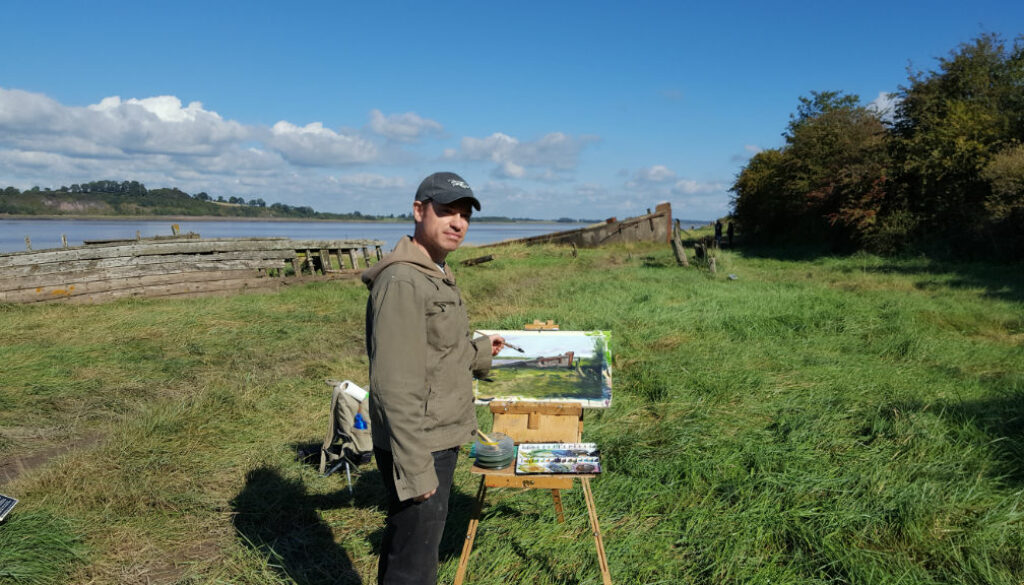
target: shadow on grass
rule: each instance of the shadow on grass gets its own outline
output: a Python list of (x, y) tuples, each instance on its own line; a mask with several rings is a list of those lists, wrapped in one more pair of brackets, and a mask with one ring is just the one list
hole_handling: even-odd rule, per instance
[(371, 488), (359, 489), (362, 483), (380, 483), (378, 476), (375, 480), (364, 472), (353, 491), (363, 497), (360, 503), (343, 487), (331, 495), (309, 495), (301, 481), (283, 478), (275, 469), (261, 467), (248, 472), (244, 489), (230, 502), (235, 513), (234, 524), (240, 537), (249, 546), (267, 558), (269, 564), (299, 585), (326, 585), (330, 584), (361, 585), (363, 581), (352, 565), (345, 549), (336, 542), (329, 526), (319, 516), (316, 510), (342, 507), (351, 503), (376, 506), (376, 492)]
[[(317, 511), (349, 506), (386, 512), (387, 502), (380, 472), (370, 467), (353, 476), (353, 485), (350, 492), (343, 470), (333, 475), (339, 482), (336, 492), (324, 495), (308, 494), (301, 480), (286, 479), (272, 468), (262, 467), (249, 472), (244, 488), (231, 502), (235, 515), (234, 523), (240, 537), (247, 545), (260, 553), (281, 573), (300, 585), (362, 585), (362, 580), (350, 561), (346, 550), (335, 541), (332, 530), (320, 517)], [(450, 497), (448, 518), (439, 551), (440, 562), (459, 557), (476, 498), (460, 491), (455, 484)], [(295, 444), (300, 462), (318, 469), (320, 444)], [(374, 554), (379, 556), (384, 530), (383, 524), (366, 538)], [(317, 457), (310, 455), (315, 449)]]

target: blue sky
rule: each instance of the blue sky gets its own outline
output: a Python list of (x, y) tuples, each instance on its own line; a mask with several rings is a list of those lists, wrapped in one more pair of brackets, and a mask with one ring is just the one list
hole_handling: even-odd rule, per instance
[(823, 3), (684, 2), (440, 2), (436, 3), (256, 2), (34, 2), (7, 0), (0, 9), (5, 24), (0, 44), (0, 185), (57, 187), (96, 179), (138, 179), (150, 187), (177, 186), (187, 191), (312, 206), (325, 212), (406, 213), (419, 180), (435, 170), (454, 170), (470, 182), (488, 215), (591, 218), (634, 215), (669, 200), (677, 218), (712, 219), (728, 213), (729, 186), (748, 158), (760, 149), (776, 147), (799, 97), (812, 91), (837, 90), (857, 94), (867, 104), (907, 83), (907, 69), (932, 70), (937, 58), (984, 32), (1000, 33), (1009, 42), (1024, 32), (1024, 1)]

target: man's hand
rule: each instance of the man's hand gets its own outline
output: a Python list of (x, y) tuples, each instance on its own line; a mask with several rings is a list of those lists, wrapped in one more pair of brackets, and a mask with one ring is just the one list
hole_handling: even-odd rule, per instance
[(437, 489), (435, 488), (429, 492), (413, 497), (413, 502), (420, 503), (425, 501), (431, 497), (436, 494)]
[(497, 334), (492, 334), (488, 336), (490, 340), (492, 357), (497, 355), (505, 345), (505, 341), (504, 338)]

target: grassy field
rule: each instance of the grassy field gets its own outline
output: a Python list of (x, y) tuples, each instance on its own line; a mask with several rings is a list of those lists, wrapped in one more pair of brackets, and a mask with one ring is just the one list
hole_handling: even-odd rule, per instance
[[(1018, 266), (940, 264), (923, 258), (823, 257), (786, 250), (719, 254), (717, 276), (696, 268), (676, 268), (667, 245), (581, 250), (578, 259), (556, 247), (495, 249), (496, 261), (457, 271), (475, 328), (511, 329), (536, 319), (556, 319), (564, 329), (611, 329), (614, 383), (612, 408), (587, 412), (583, 439), (599, 443), (605, 473), (593, 483), (612, 576), (616, 584), (735, 583), (943, 583), (1019, 585), (1024, 579), (1024, 272)], [(278, 294), (206, 299), (125, 301), (101, 306), (0, 306), (0, 480), (17, 472), (0, 490), (22, 501), (0, 529), (0, 583), (121, 583), (352, 584), (373, 583), (384, 516), (379, 473), (369, 464), (349, 494), (339, 476), (323, 478), (295, 452), (322, 441), (330, 393), (324, 378), (367, 380), (362, 336), (365, 289), (357, 281), (301, 286)], [(565, 492), (566, 524), (558, 525), (548, 493), (491, 490), (469, 569), (468, 583), (594, 584), (600, 580), (581, 489)], [(441, 582), (452, 582), (477, 484), (461, 461), (442, 556)], [(456, 259), (480, 254), (466, 249)]]

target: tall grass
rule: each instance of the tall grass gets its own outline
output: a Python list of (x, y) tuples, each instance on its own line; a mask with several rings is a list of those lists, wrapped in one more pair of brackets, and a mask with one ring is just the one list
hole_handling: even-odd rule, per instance
[[(920, 258), (892, 260), (869, 256), (787, 259), (719, 252), (719, 275), (675, 267), (667, 246), (635, 246), (581, 251), (577, 259), (561, 248), (497, 249), (497, 261), (457, 271), (476, 328), (518, 328), (534, 319), (556, 319), (564, 329), (610, 329), (613, 333), (613, 406), (587, 412), (584, 437), (601, 445), (606, 472), (593, 483), (612, 575), (616, 583), (1020, 583), (1024, 578), (1024, 432), (1023, 279), (1013, 267), (944, 265)], [(24, 473), (2, 489), (23, 501), (0, 530), (0, 562), (41, 549), (52, 562), (18, 564), (17, 583), (371, 583), (374, 577), (384, 514), (379, 473), (368, 465), (349, 493), (337, 476), (324, 478), (294, 454), (322, 440), (329, 394), (324, 377), (366, 381), (363, 335), (364, 287), (355, 282), (308, 285), (277, 294), (189, 300), (127, 301), (101, 306), (0, 306), (0, 457), (10, 459), (81, 441), (83, 445)], [(556, 524), (549, 493), (491, 490), (469, 569), (470, 583), (600, 583), (581, 492), (565, 493), (566, 524)], [(476, 486), (464, 460), (457, 475), (451, 518), (442, 547), (442, 582), (453, 578)]]

